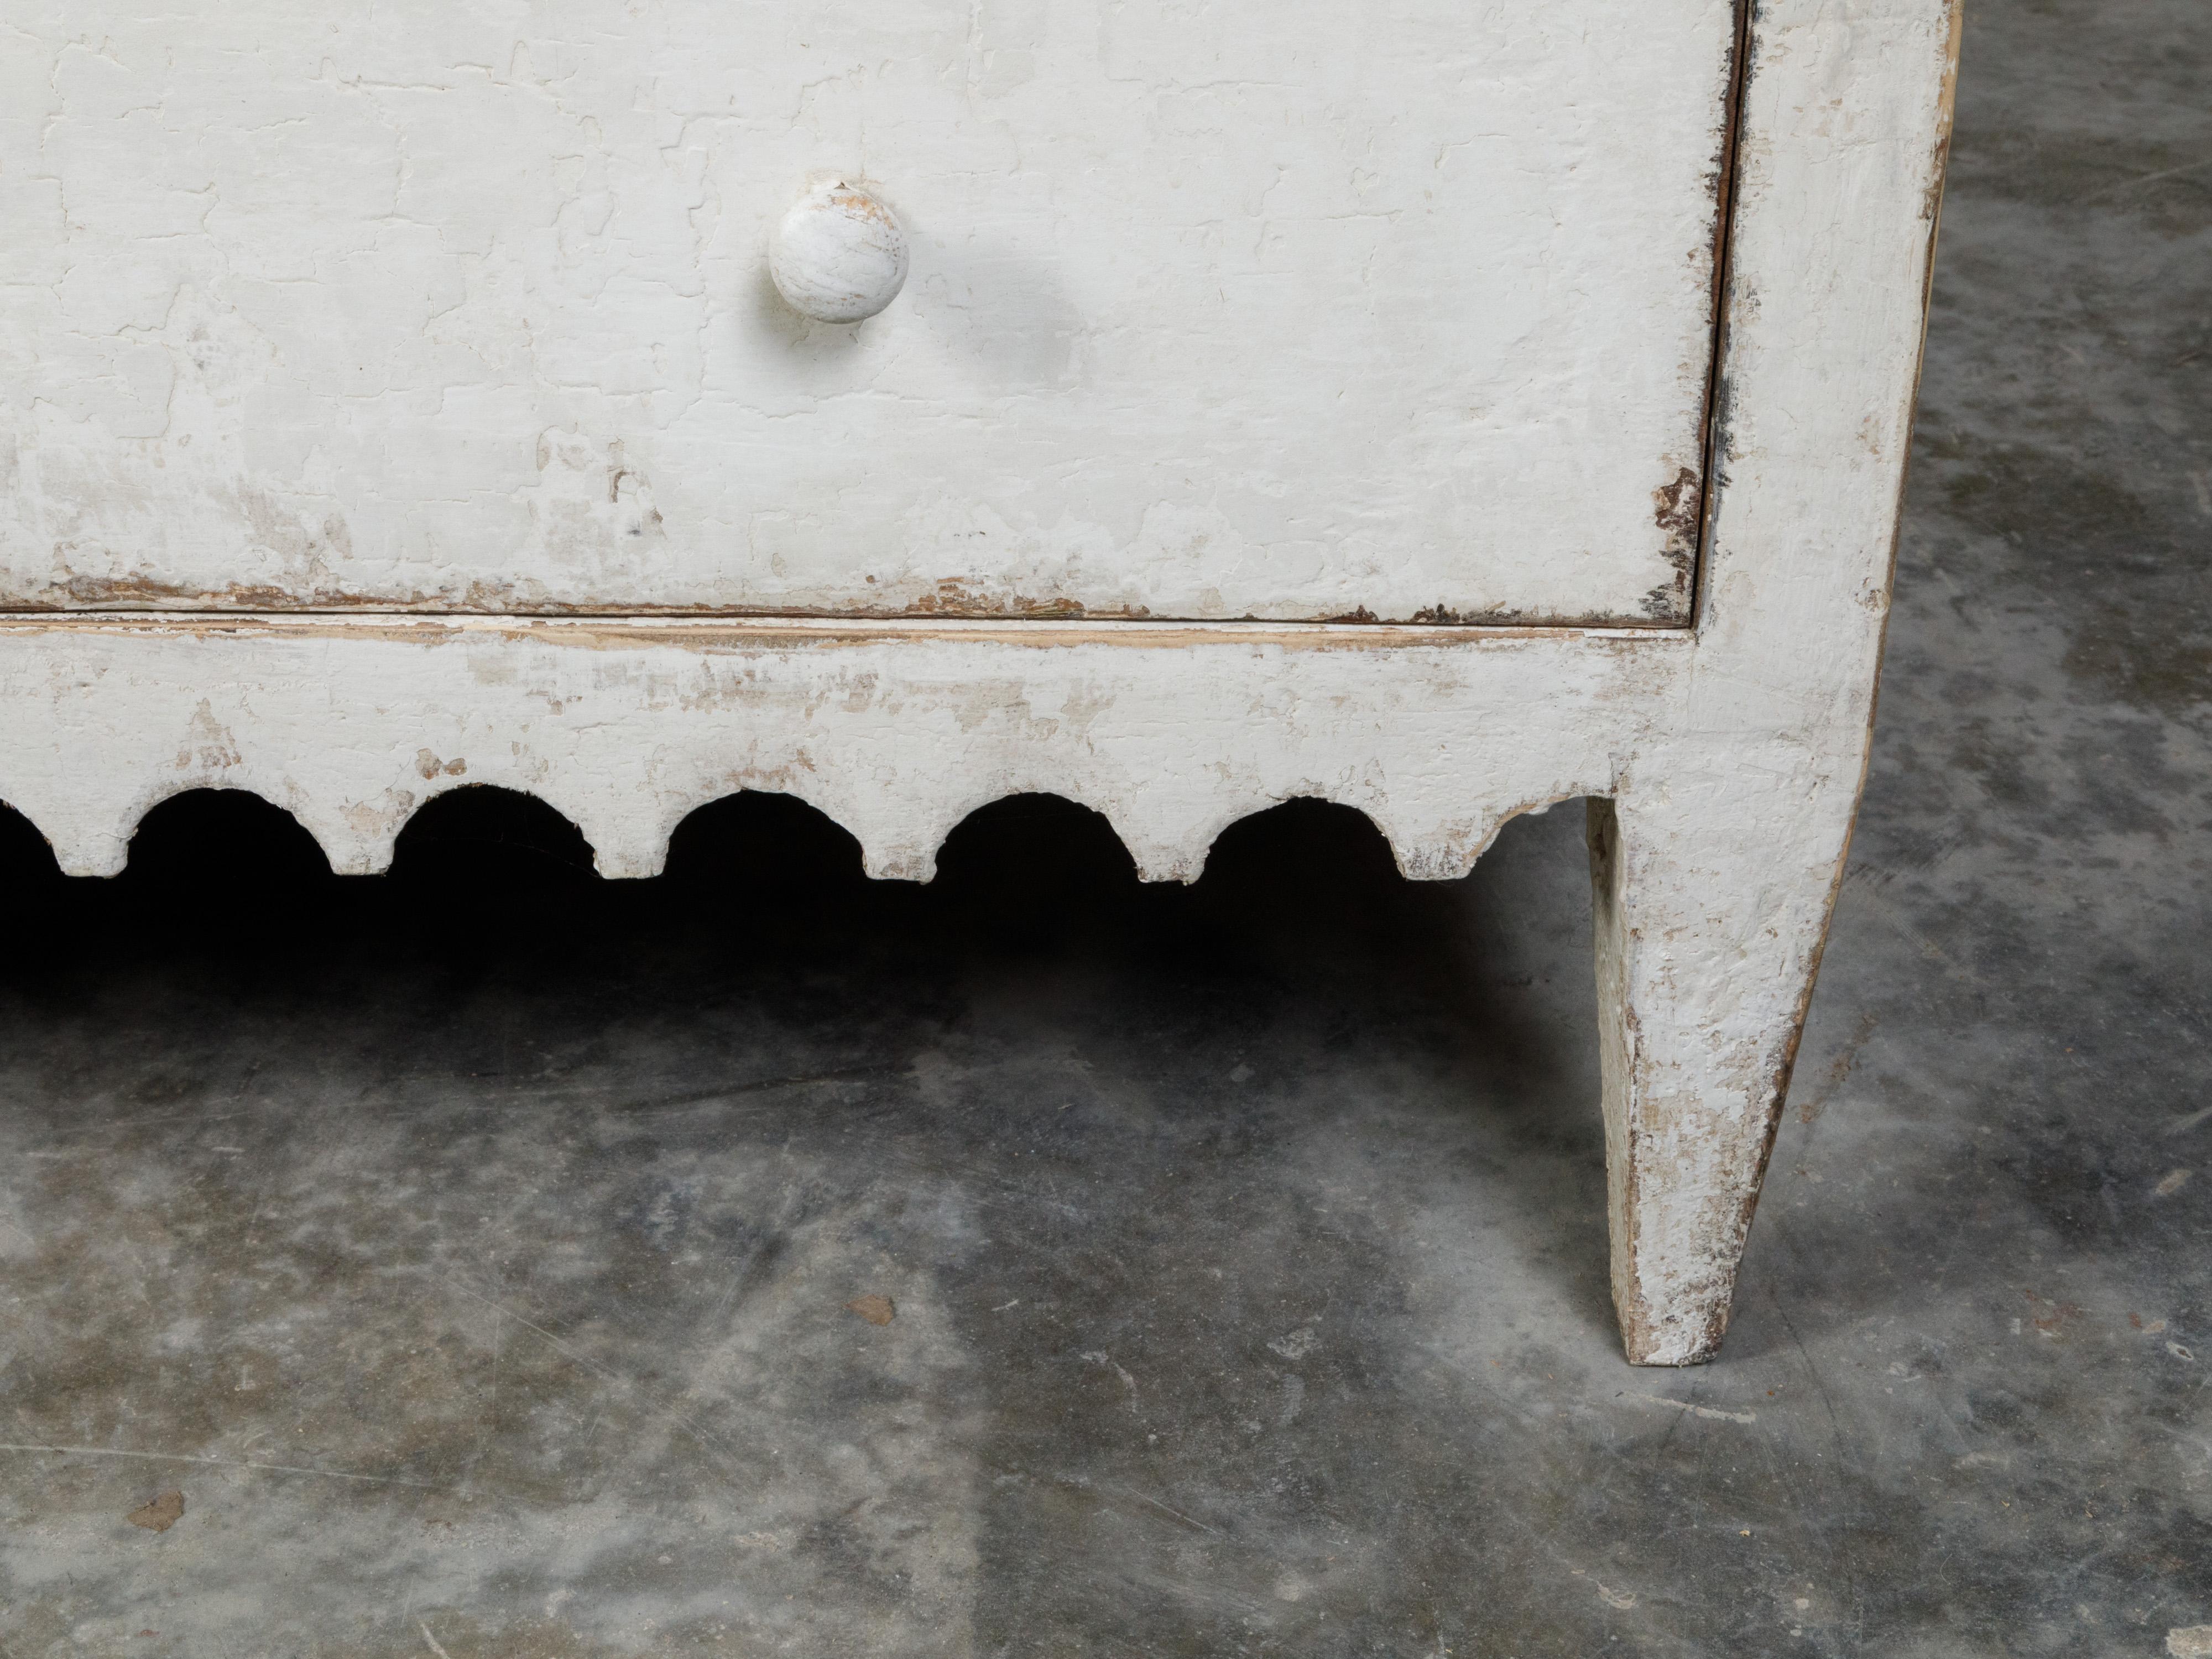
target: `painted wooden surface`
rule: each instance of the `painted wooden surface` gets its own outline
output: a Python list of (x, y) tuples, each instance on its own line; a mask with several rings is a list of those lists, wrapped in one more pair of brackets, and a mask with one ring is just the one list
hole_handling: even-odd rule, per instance
[[(0, 603), (24, 605), (799, 611), (811, 612), (1683, 622), (1702, 473), (1717, 191), (1735, 27), (1732, 0), (1400, 0), (1363, 8), (1308, 0), (728, 5), (195, 0), (155, 9), (94, 0), (26, 0), (12, 7), (0, 134), (9, 301), (0, 308), (0, 444), (16, 468), (0, 523)], [(771, 230), (824, 168), (867, 184), (906, 225), (913, 270), (890, 309), (857, 328), (808, 325), (778, 299), (765, 268)]]
[(170, 793), (202, 786), (249, 788), (294, 812), (344, 871), (380, 868), (405, 818), (438, 790), (488, 782), (530, 791), (579, 823), (610, 876), (650, 873), (686, 811), (736, 789), (801, 795), (854, 833), (875, 874), (926, 879), (943, 836), (973, 808), (1017, 791), (1054, 791), (1103, 811), (1151, 878), (1189, 878), (1227, 823), (1288, 797), (1320, 796), (1366, 811), (1414, 878), (1460, 874), (1513, 811), (1587, 798), (1595, 887), (1614, 1289), (1630, 1358), (1677, 1364), (1710, 1357), (1719, 1340), (1863, 777), (1955, 65), (1957, 10), (1950, 0), (1771, 0), (1754, 18), (1724, 301), (1724, 387), (1711, 526), (1692, 629), (1589, 630), (1231, 623), (908, 623), (173, 616), (0, 618), (0, 796), (33, 818), (73, 872), (118, 869), (137, 817)]

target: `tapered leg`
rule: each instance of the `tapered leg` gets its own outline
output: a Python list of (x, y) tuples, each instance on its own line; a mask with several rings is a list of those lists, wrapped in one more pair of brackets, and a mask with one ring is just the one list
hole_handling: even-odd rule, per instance
[(1613, 1294), (1628, 1359), (1638, 1364), (1685, 1365), (1711, 1358), (1729, 1321), (1735, 1277), (1779, 1116), (1848, 836), (1850, 806), (1814, 780), (1743, 769), (1703, 780), (1678, 776), (1650, 794), (1590, 801), (1587, 821), (1593, 873)]

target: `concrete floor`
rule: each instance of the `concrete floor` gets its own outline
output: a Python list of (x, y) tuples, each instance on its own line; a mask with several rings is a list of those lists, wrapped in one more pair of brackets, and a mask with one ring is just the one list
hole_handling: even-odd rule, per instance
[(1006, 805), (963, 829), (933, 890), (866, 887), (836, 835), (741, 805), (696, 824), (663, 882), (611, 890), (577, 874), (573, 837), (494, 800), (418, 828), (386, 882), (336, 883), (301, 861), (296, 831), (238, 798), (185, 799), (150, 822), (117, 884), (61, 884), (17, 821), (0, 840), (16, 927), (0, 1003), (0, 1654), (31, 1656), (932, 1656), (2157, 1655), (2212, 1619), (2212, 13), (2197, 0), (1984, 0), (1974, 7), (1899, 599), (1868, 804), (1724, 1356), (1692, 1373), (1626, 1369), (1607, 1308), (1585, 884), (1576, 811), (1520, 822), (1467, 884), (1405, 887), (1361, 821), (1295, 807), (1232, 831), (1198, 890), (1139, 890), (1110, 836), (1051, 802)]

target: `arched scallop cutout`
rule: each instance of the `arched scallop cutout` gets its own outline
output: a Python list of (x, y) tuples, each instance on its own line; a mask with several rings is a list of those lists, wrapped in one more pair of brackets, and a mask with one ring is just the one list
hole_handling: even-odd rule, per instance
[(1049, 945), (1125, 917), (1143, 890), (1133, 860), (1105, 815), (1054, 793), (1026, 793), (1005, 798), (975, 811), (951, 830), (938, 853), (937, 874), (928, 890), (933, 903), (947, 924), (976, 932), (996, 944), (1031, 948)]
[(1542, 1022), (1546, 993), (1530, 990), (1565, 976), (1573, 1008), (1591, 1007), (1589, 887), (1579, 811), (1545, 812), (1540, 806), (1513, 814), (1469, 875), (1455, 879), (1408, 879), (1401, 872), (1382, 830), (1358, 810), (1317, 799), (1298, 799), (1239, 819), (1219, 835), (1191, 892), (1197, 943), (1229, 958), (1294, 978), (1349, 979), (1451, 1006), (1469, 1052), (1495, 1063), (1579, 1065), (1595, 1038), (1595, 1012), (1575, 1025)]
[(18, 912), (26, 901), (41, 901), (60, 891), (64, 879), (52, 846), (26, 815), (0, 801), (0, 893), (8, 905)]
[(592, 848), (580, 830), (552, 806), (527, 793), (494, 786), (465, 785), (441, 791), (413, 813), (397, 836), (388, 877), (398, 884), (470, 898), (586, 888), (599, 883)]
[(1416, 962), (1433, 963), (1437, 942), (1451, 932), (1457, 884), (1409, 881), (1401, 874), (1389, 841), (1371, 819), (1357, 809), (1316, 798), (1300, 797), (1235, 821), (1217, 837), (1192, 892), (1192, 914), (1211, 946), (1233, 957), (1329, 975), (1349, 970), (1364, 976), (1411, 969)]
[(1210, 906), (1258, 911), (1288, 906), (1312, 913), (1357, 914), (1376, 902), (1395, 902), (1409, 884), (1401, 875), (1388, 841), (1371, 819), (1357, 809), (1316, 798), (1299, 798), (1239, 819), (1222, 832), (1209, 850), (1196, 890)]
[(125, 868), (117, 879), (127, 888), (169, 894), (202, 895), (230, 900), (321, 885), (333, 878), (327, 857), (315, 837), (289, 812), (248, 790), (202, 787), (170, 795), (148, 810), (132, 830)]
[(1577, 790), (1555, 795), (1534, 798), (1519, 804), (1492, 821), (1486, 834), (1472, 845), (1461, 845), (1453, 850), (1432, 849), (1431, 857), (1437, 867), (1418, 879), (1465, 879), (1513, 826), (1525, 820), (1541, 818), (1564, 805), (1571, 809), (1563, 816), (1578, 824), (1584, 821), (1586, 803), (1602, 797), (1588, 796)]
[(746, 790), (708, 803), (688, 814), (672, 833), (663, 878), (671, 891), (685, 898), (736, 899), (781, 910), (830, 901), (850, 901), (868, 886), (859, 840), (821, 811), (792, 794)]

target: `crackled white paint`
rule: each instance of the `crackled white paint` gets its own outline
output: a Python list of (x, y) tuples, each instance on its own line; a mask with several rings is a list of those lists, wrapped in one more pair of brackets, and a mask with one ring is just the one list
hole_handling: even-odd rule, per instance
[[(1705, 1358), (1717, 1343), (1863, 775), (1957, 41), (1951, 0), (1765, 0), (1755, 19), (1725, 307), (1729, 414), (1694, 628), (1602, 631), (1237, 624), (122, 617), (0, 619), (0, 796), (40, 826), (72, 872), (114, 872), (148, 806), (186, 787), (247, 787), (295, 812), (343, 871), (380, 869), (405, 819), (435, 790), (483, 782), (531, 791), (579, 823), (610, 876), (652, 872), (685, 813), (737, 788), (784, 790), (812, 802), (857, 836), (875, 874), (927, 878), (943, 836), (975, 807), (1015, 791), (1054, 791), (1105, 812), (1150, 878), (1189, 878), (1225, 824), (1291, 796), (1322, 796), (1367, 811), (1415, 878), (1460, 874), (1513, 811), (1591, 797), (1615, 1294), (1630, 1358), (1661, 1364)], [(1536, 7), (1522, 41), (1558, 96), (1598, 96), (1571, 73), (1629, 41), (1667, 52), (1650, 9), (1605, 10), (1596, 46), (1547, 33), (1566, 9)], [(540, 475), (585, 477), (563, 500), (589, 518), (595, 440), (562, 431), (538, 442)], [(88, 456), (60, 424), (29, 455), (44, 488)], [(1645, 136), (1627, 124), (1592, 143), (1589, 170), (1632, 169)], [(800, 375), (782, 392), (795, 419), (819, 406), (822, 387)], [(547, 350), (586, 326), (581, 313), (546, 313)], [(1016, 78), (1020, 64), (984, 54), (975, 74)], [(177, 325), (173, 295), (156, 295), (155, 333)], [(234, 542), (225, 573), (266, 574)], [(1571, 275), (1579, 234), (1570, 214), (1559, 246)], [(318, 94), (343, 109), (359, 88), (331, 81)], [(600, 84), (580, 53), (571, 97)], [(1326, 591), (1315, 566), (1283, 592)], [(142, 503), (149, 526), (169, 509), (156, 489)], [(1127, 97), (1149, 99), (1141, 53)], [(359, 337), (406, 357), (415, 341)], [(139, 218), (161, 223), (158, 179)], [(499, 83), (480, 75), (455, 108)], [(1282, 420), (1328, 424), (1292, 405)]]
[[(1654, 504), (1702, 466), (1715, 204), (1733, 18), (1729, 0), (1116, 1), (903, 0), (898, 4), (331, 0), (317, 4), (16, 0), (0, 85), (0, 447), (17, 469), (0, 511), (0, 604), (378, 605), (1143, 613), (1157, 617), (1405, 617), (1437, 605), (1475, 619), (1683, 621), (1682, 536)], [(913, 272), (896, 306), (856, 330), (809, 325), (780, 301), (766, 269), (770, 234), (806, 181), (830, 173), (866, 182), (908, 228)]]

